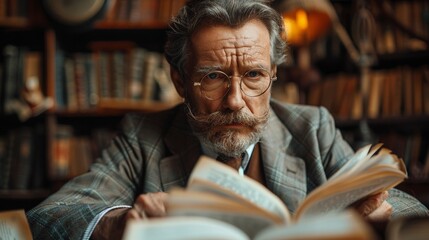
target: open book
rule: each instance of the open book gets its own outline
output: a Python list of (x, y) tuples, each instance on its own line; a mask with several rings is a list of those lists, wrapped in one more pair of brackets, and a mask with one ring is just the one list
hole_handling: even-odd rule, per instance
[[(279, 225), (288, 226), (314, 219), (327, 215), (338, 213), (356, 201), (368, 196), (390, 189), (404, 180), (407, 176), (406, 169), (403, 161), (386, 148), (382, 147), (382, 143), (373, 146), (369, 145), (357, 151), (347, 163), (324, 184), (320, 186), (308, 195), (306, 199), (301, 203), (296, 212), (292, 216), (282, 201), (275, 195), (259, 183), (248, 177), (239, 175), (235, 170), (217, 161), (204, 156), (199, 160), (190, 177), (186, 189), (177, 188), (172, 190), (167, 205), (167, 212), (169, 216), (186, 216), (207, 217), (231, 224), (240, 229), (252, 239), (263, 230), (271, 226)], [(325, 224), (325, 228), (332, 224)]]
[(204, 217), (194, 217), (190, 216), (184, 217), (179, 217), (158, 218), (148, 221), (131, 220), (127, 224), (123, 240), (148, 239), (167, 240), (194, 240), (211, 239), (234, 240), (274, 240), (278, 239), (287, 240), (296, 239), (341, 240), (347, 239), (360, 240), (372, 240), (377, 238), (373, 231), (356, 212), (349, 210), (333, 214), (327, 214), (314, 219), (310, 219), (303, 224), (295, 224), (285, 227), (282, 225), (275, 225), (259, 232), (256, 236), (250, 236), (240, 229), (232, 225), (222, 221)]
[(0, 212), (0, 240), (13, 240), (17, 239), (24, 240), (33, 240), (32, 235), (28, 221), (26, 216), (24, 210), (12, 210), (8, 211), (4, 211)]

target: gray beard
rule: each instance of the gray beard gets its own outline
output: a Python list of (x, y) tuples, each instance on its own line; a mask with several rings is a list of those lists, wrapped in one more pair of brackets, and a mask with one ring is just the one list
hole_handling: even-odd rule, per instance
[[(269, 115), (269, 111), (260, 117), (255, 117), (243, 111), (235, 112), (224, 112), (218, 111), (208, 115), (196, 116), (193, 114), (187, 103), (188, 121), (194, 133), (202, 143), (213, 151), (220, 155), (233, 158), (239, 157), (249, 146), (258, 142), (267, 126)], [(248, 127), (253, 130), (249, 134), (243, 135), (233, 129), (229, 130), (220, 130), (216, 127), (224, 124), (240, 123)]]

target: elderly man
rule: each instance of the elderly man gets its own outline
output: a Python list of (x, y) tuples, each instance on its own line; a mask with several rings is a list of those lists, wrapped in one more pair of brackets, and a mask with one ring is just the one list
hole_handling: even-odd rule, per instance
[[(133, 114), (124, 118), (122, 131), (91, 167), (90, 171), (72, 180), (56, 193), (28, 213), (34, 237), (42, 239), (88, 238), (99, 239), (120, 239), (127, 219), (141, 217), (143, 212), (148, 218), (166, 215), (164, 205), (168, 195), (167, 191), (176, 186), (185, 186), (190, 173), (200, 155), (204, 154), (217, 159), (260, 182), (282, 199), (289, 209), (293, 212), (306, 195), (324, 182), (346, 162), (353, 152), (335, 128), (332, 118), (324, 108), (283, 104), (270, 100), (270, 88), (276, 77), (277, 65), (284, 61), (285, 45), (280, 36), (283, 29), (281, 17), (264, 0), (190, 0), (172, 21), (165, 51), (166, 57), (171, 66), (171, 77), (178, 92), (184, 99), (184, 103), (170, 110), (152, 114)], [(394, 189), (387, 193), (383, 193), (364, 200), (355, 207), (361, 214), (371, 219), (380, 219), (408, 215), (427, 215), (427, 209), (411, 196)]]

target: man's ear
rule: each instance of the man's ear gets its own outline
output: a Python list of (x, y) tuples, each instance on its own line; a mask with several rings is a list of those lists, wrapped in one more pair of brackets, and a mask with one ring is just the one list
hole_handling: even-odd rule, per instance
[(272, 66), (272, 70), (273, 74), (272, 77), (275, 77), (277, 73), (277, 65), (273, 64)]
[(185, 88), (183, 80), (180, 75), (178, 71), (175, 68), (171, 67), (170, 70), (170, 75), (176, 90), (181, 97), (184, 98), (185, 96)]

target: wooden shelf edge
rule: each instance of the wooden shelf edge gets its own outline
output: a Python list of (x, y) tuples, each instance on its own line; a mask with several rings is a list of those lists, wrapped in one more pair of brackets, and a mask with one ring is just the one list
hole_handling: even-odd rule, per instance
[(147, 101), (148, 102), (142, 101), (129, 100), (117, 99), (102, 99), (94, 108), (84, 109), (50, 109), (49, 112), (50, 115), (54, 115), (76, 117), (80, 116), (85, 117), (96, 116), (94, 117), (113, 116), (117, 116), (125, 114), (129, 112), (153, 112), (165, 110), (174, 106), (180, 103), (180, 101), (165, 102)]
[(94, 23), (94, 29), (146, 29), (164, 29), (168, 27), (168, 23), (160, 21), (140, 22), (119, 21), (101, 21)]
[(50, 190), (46, 189), (36, 189), (32, 190), (0, 190), (0, 199), (40, 199), (48, 197), (51, 192)]
[[(393, 127), (394, 126), (400, 126), (407, 125), (411, 126), (416, 125), (426, 126), (429, 121), (429, 115), (425, 114), (420, 115), (410, 116), (400, 116), (388, 117), (372, 118), (367, 120), (368, 125), (371, 127), (380, 126), (380, 125)], [(336, 125), (340, 128), (344, 128), (357, 127), (361, 120), (357, 119), (335, 119)]]
[(3, 27), (9, 27), (20, 28), (24, 28), (31, 27), (27, 18), (21, 17), (10, 17), (6, 18), (0, 18), (0, 26)]
[(125, 99), (114, 99), (104, 98), (106, 99), (101, 99), (98, 105), (98, 108), (103, 109), (119, 110), (142, 111), (151, 112), (155, 111), (159, 111), (167, 109), (176, 105), (180, 102), (178, 101), (167, 102), (145, 101), (138, 101)]

